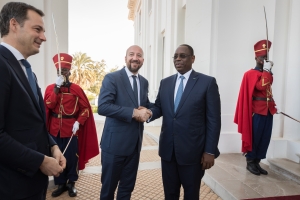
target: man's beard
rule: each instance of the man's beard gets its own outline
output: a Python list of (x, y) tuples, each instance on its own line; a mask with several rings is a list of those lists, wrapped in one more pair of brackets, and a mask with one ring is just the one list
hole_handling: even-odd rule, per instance
[[(138, 72), (142, 65), (138, 66), (137, 68), (133, 68), (132, 65), (132, 63), (128, 63), (130, 64), (127, 64), (127, 68), (128, 68), (130, 72), (134, 73)], [(134, 63), (138, 64), (135, 62), (134, 62)]]

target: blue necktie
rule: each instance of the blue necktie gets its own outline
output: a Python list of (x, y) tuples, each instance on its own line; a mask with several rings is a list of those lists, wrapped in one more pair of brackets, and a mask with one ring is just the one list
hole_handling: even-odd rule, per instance
[(133, 86), (134, 96), (139, 106), (138, 98), (138, 94), (137, 83), (136, 78), (138, 78), (134, 75), (132, 75), (133, 79)]
[(181, 80), (177, 91), (176, 97), (174, 103), (174, 112), (176, 112), (178, 106), (182, 95), (183, 93), (183, 79), (185, 78), (184, 76), (180, 76)]
[(25, 66), (27, 75), (28, 76), (28, 80), (32, 90), (35, 96), (36, 100), (38, 100), (38, 96), (37, 91), (36, 83), (33, 77), (33, 74), (30, 63), (27, 60), (23, 59), (21, 60), (20, 60), (23, 65)]

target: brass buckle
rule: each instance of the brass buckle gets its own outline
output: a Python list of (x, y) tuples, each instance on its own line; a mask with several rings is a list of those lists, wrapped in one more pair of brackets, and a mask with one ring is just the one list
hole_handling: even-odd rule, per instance
[(58, 113), (57, 118), (61, 118), (61, 114), (59, 114)]

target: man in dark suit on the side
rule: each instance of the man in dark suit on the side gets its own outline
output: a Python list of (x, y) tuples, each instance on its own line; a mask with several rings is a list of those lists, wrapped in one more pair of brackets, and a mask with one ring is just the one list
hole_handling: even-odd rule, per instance
[(184, 189), (184, 199), (193, 200), (199, 199), (199, 193), (201, 181), (205, 171), (214, 165), (214, 159), (220, 154), (217, 147), (219, 139), (221, 123), (220, 102), (220, 98), (217, 84), (215, 78), (196, 72), (192, 68), (195, 58), (193, 49), (190, 45), (183, 44), (178, 47), (174, 55), (173, 59), (175, 67), (178, 73), (162, 80), (160, 86), (154, 108), (151, 108), (153, 114), (151, 120), (158, 118), (163, 115), (163, 119), (159, 143), (159, 155), (161, 159), (162, 174), (165, 197), (166, 200), (170, 200), (179, 199), (181, 184)]
[(40, 46), (46, 39), (44, 33), (43, 12), (36, 8), (27, 4), (18, 2), (10, 2), (3, 7), (0, 13), (0, 26), (2, 41), (0, 48), (0, 154), (0, 199), (6, 199), (41, 200), (46, 198), (46, 194), (48, 183), (48, 176), (59, 176), (65, 167), (66, 161), (58, 147), (47, 132), (45, 118), (45, 111), (41, 92), (27, 59), (30, 56), (38, 53)]
[(106, 119), (100, 144), (101, 148), (101, 153), (102, 173), (101, 177), (102, 187), (100, 195), (100, 200), (113, 200), (116, 188), (118, 185), (117, 199), (129, 200), (135, 184), (142, 142), (144, 125), (142, 123), (150, 118), (151, 112), (144, 108), (139, 110), (139, 106), (149, 108), (150, 104), (148, 98), (148, 81), (138, 73), (143, 64), (143, 51), (138, 45), (133, 45), (127, 49), (125, 58), (126, 66), (120, 70), (106, 75), (103, 81), (98, 102), (98, 114), (106, 117)]

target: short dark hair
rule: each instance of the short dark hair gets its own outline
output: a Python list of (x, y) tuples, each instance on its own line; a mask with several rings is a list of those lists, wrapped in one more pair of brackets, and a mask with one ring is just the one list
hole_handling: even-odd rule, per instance
[(181, 44), (180, 46), (184, 46), (188, 48), (190, 52), (191, 56), (195, 55), (194, 54), (194, 51), (192, 47), (189, 45), (185, 44)]
[(43, 11), (40, 10), (28, 4), (21, 2), (10, 2), (6, 4), (5, 4), (1, 10), (0, 15), (0, 25), (1, 37), (8, 35), (9, 32), (10, 20), (13, 18), (19, 23), (21, 27), (24, 25), (24, 21), (28, 19), (27, 16), (27, 11), (30, 10), (34, 11), (40, 15), (42, 18), (44, 15)]

